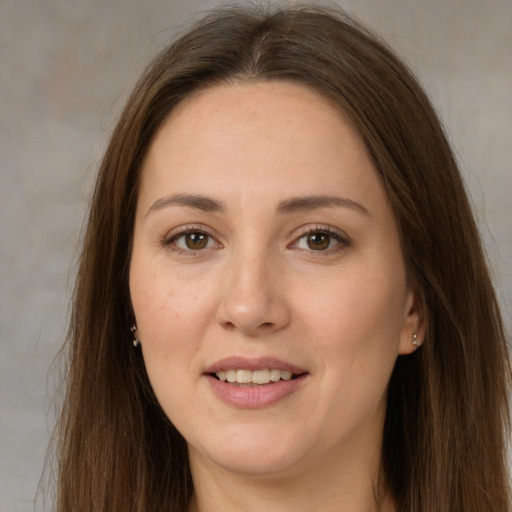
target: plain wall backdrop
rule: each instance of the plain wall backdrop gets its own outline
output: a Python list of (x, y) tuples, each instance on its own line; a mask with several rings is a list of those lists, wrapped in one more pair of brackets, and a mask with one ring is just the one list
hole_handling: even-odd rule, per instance
[[(98, 162), (123, 102), (144, 66), (189, 19), (221, 2), (202, 0), (0, 0), (0, 437), (0, 512), (34, 510), (34, 498), (54, 417), (52, 410), (53, 381), (46, 373), (65, 337), (69, 301), (82, 221)], [(509, 330), (511, 326), (512, 282), (512, 58), (512, 0), (341, 0), (336, 2), (374, 28), (403, 56), (426, 87), (448, 130), (475, 205)]]

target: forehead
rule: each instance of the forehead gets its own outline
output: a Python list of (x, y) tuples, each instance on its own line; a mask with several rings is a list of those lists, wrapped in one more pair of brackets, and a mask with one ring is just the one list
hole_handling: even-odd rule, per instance
[(226, 193), (232, 188), (239, 192), (260, 190), (264, 194), (280, 195), (281, 201), (286, 195), (321, 194), (331, 193), (333, 188), (345, 189), (360, 188), (359, 195), (369, 192), (382, 192), (373, 164), (360, 138), (340, 110), (325, 98), (308, 88), (290, 82), (265, 82), (221, 85), (202, 90), (180, 103), (163, 124), (152, 142), (142, 171), (141, 192), (164, 193), (183, 193), (190, 192), (209, 193), (215, 191)]
[[(237, 82), (226, 84), (219, 84), (196, 91), (177, 104), (153, 138), (153, 146), (158, 139), (171, 136), (171, 132), (179, 131), (180, 135), (193, 139), (205, 140), (202, 136), (212, 137), (226, 135), (231, 126), (233, 138), (242, 138), (249, 133), (254, 136), (253, 130), (257, 129), (261, 136), (267, 135), (282, 140), (297, 136), (297, 129), (304, 128), (304, 121), (307, 117), (306, 124), (316, 122), (317, 140), (324, 136), (326, 143), (330, 138), (325, 135), (335, 126), (343, 131), (343, 138), (352, 138), (363, 146), (362, 142), (339, 106), (332, 101), (311, 88), (289, 81), (276, 80), (263, 82)], [(312, 134), (303, 129), (304, 138), (313, 139)], [(319, 125), (324, 125), (323, 129), (318, 133)], [(218, 128), (212, 133), (212, 128)]]
[(311, 196), (339, 196), (364, 204), (367, 210), (385, 223), (395, 223), (386, 192), (362, 141), (340, 110), (322, 96), (308, 88), (287, 81), (220, 85), (202, 90), (184, 101), (171, 113), (153, 139), (143, 167), (139, 190), (138, 213), (147, 212), (156, 201), (171, 195), (193, 194), (211, 197), (227, 205), (226, 211), (246, 212), (258, 206), (258, 211), (276, 211), (278, 205), (292, 198)]

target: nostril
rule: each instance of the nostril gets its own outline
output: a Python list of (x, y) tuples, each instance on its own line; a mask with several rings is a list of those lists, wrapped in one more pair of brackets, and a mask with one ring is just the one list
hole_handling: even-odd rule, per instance
[(229, 330), (233, 330), (237, 328), (236, 327), (235, 324), (229, 321), (225, 321), (227, 322), (222, 323), (222, 326), (227, 329)]

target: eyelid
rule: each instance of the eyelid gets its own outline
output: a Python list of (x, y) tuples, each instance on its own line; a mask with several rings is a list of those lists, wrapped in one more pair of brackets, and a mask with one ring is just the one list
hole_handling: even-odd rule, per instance
[[(165, 249), (168, 249), (178, 253), (197, 255), (202, 252), (206, 252), (207, 249), (212, 249), (212, 247), (198, 250), (184, 249), (172, 243), (181, 237), (191, 233), (202, 233), (211, 238), (215, 243), (215, 248), (222, 248), (223, 244), (219, 240), (218, 235), (214, 234), (210, 228), (201, 224), (188, 224), (174, 228), (168, 232), (159, 240), (159, 244)], [(338, 250), (351, 245), (351, 239), (347, 234), (339, 229), (327, 224), (310, 224), (299, 227), (293, 234), (293, 241), (288, 246), (288, 248), (294, 248), (303, 237), (317, 233), (323, 233), (333, 238), (339, 242), (334, 247), (324, 250), (314, 251), (312, 248), (309, 252), (319, 255), (325, 255), (330, 254)]]
[(322, 233), (331, 236), (339, 242), (336, 246), (322, 251), (318, 251), (310, 250), (310, 252), (320, 255), (326, 255), (336, 251), (344, 247), (350, 246), (352, 242), (349, 236), (339, 229), (327, 224), (315, 224), (313, 225), (306, 225), (299, 228), (293, 234), (294, 238), (292, 242), (288, 247), (292, 248), (297, 245), (298, 241), (306, 236), (317, 233)]
[(199, 224), (187, 224), (174, 228), (165, 234), (159, 241), (161, 246), (165, 249), (171, 250), (178, 253), (196, 255), (201, 252), (204, 252), (212, 247), (199, 250), (184, 249), (174, 244), (175, 241), (181, 237), (191, 233), (201, 233), (212, 239), (215, 243), (215, 248), (219, 248), (222, 247), (222, 243), (218, 241), (218, 236), (212, 234), (212, 230), (206, 226)]

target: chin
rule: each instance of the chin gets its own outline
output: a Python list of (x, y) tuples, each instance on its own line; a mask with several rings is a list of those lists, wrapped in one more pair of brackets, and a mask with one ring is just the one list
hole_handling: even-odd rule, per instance
[(208, 455), (216, 465), (226, 471), (247, 476), (262, 477), (266, 477), (282, 475), (292, 472), (298, 465), (297, 455), (293, 456), (288, 455), (282, 456), (272, 457), (262, 451), (248, 452), (245, 448), (228, 453), (213, 453)]
[(300, 461), (304, 458), (304, 439), (295, 438), (289, 431), (276, 431), (269, 428), (262, 428), (262, 425), (254, 425), (251, 429), (245, 425), (238, 427), (232, 427), (225, 430), (223, 436), (217, 438), (215, 442), (199, 445), (195, 448), (189, 445), (190, 454), (200, 452), (201, 459), (206, 456), (211, 462), (227, 471), (246, 475), (263, 476), (287, 472), (300, 465)]

